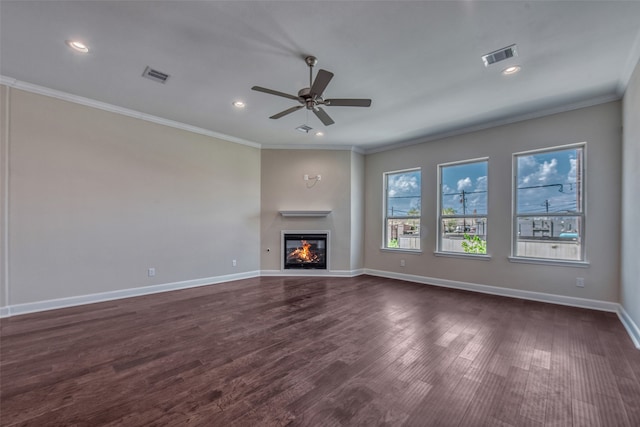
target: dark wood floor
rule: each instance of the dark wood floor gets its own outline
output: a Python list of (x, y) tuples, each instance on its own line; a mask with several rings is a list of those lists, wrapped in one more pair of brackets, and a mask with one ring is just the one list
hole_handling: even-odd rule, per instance
[(258, 278), (187, 290), (13, 317), (1, 320), (0, 381), (0, 424), (4, 426), (198, 425), (207, 426), (352, 425), (375, 426), (640, 426), (640, 351), (635, 349), (615, 314), (465, 292), (367, 276), (352, 278)]

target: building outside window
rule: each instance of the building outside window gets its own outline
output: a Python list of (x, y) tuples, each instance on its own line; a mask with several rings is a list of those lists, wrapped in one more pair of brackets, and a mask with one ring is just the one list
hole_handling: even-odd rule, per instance
[(410, 250), (420, 250), (421, 195), (421, 169), (411, 169), (400, 171), (388, 172), (384, 174), (384, 235), (383, 248), (387, 249)]
[(466, 254), (487, 254), (488, 189), (487, 185), (488, 173), (488, 160), (484, 158), (438, 165), (439, 179), (439, 188), (438, 225), (439, 229), (438, 252)]
[(536, 151), (514, 154), (514, 183), (513, 256), (517, 257), (563, 261), (584, 261), (585, 216), (584, 201), (585, 161), (585, 143)]

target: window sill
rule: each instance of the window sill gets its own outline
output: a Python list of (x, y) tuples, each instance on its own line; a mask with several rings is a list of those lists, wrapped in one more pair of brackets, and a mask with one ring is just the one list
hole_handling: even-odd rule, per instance
[(569, 267), (588, 268), (590, 265), (590, 263), (586, 261), (557, 260), (550, 259), (534, 258), (530, 258), (509, 256), (508, 258), (509, 262), (530, 264), (549, 265), (562, 266)]
[(479, 254), (470, 254), (458, 252), (445, 252), (435, 251), (432, 253), (436, 256), (440, 256), (452, 258), (475, 259), (479, 259), (485, 261), (491, 261), (491, 255)]
[(402, 253), (421, 254), (422, 250), (417, 249), (413, 249), (393, 248), (389, 248), (383, 247), (379, 249), (384, 252)]
[(478, 254), (449, 252), (434, 251), (434, 255), (440, 257), (448, 257), (466, 259), (474, 259), (487, 261), (491, 260), (491, 255), (482, 254)]

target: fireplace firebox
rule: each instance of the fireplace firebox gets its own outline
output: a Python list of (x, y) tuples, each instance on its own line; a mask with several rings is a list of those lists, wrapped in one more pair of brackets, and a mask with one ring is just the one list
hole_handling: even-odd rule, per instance
[(284, 269), (327, 269), (327, 234), (296, 233), (285, 233), (283, 236), (283, 263)]

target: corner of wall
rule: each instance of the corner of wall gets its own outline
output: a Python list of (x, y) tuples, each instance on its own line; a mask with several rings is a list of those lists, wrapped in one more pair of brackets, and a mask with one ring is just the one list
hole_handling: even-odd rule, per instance
[(640, 266), (637, 261), (637, 257), (640, 252), (640, 241), (632, 230), (637, 230), (637, 219), (640, 208), (640, 201), (637, 196), (640, 191), (640, 175), (637, 170), (640, 159), (640, 124), (637, 119), (640, 115), (640, 60), (635, 66), (626, 89), (623, 100), (622, 173), (622, 188), (621, 229), (627, 231), (621, 233), (620, 290), (620, 302), (625, 314), (623, 322), (628, 330), (636, 330), (636, 340), (640, 340), (640, 282)]
[(8, 281), (9, 277), (8, 264), (8, 209), (9, 197), (8, 192), (9, 188), (8, 184), (9, 176), (9, 106), (10, 88), (4, 85), (0, 85), (0, 267), (0, 317), (9, 303), (9, 285)]

